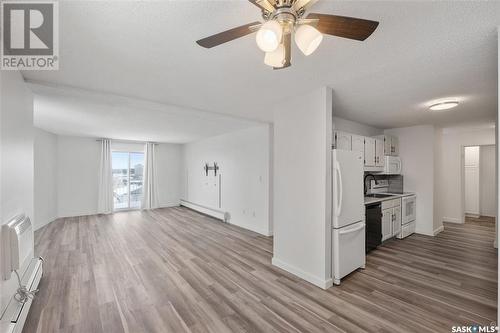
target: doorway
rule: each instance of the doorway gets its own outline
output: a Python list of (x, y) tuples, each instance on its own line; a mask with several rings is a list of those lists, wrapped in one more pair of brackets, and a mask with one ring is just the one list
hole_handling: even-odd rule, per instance
[(112, 151), (112, 158), (113, 189), (114, 205), (114, 211), (120, 210), (139, 209), (141, 205), (143, 194), (144, 152), (134, 152)]
[(496, 194), (496, 156), (495, 145), (478, 145), (476, 146), (467, 146), (463, 148), (463, 165), (464, 203), (463, 205), (465, 222), (488, 223), (494, 223), (497, 209)]

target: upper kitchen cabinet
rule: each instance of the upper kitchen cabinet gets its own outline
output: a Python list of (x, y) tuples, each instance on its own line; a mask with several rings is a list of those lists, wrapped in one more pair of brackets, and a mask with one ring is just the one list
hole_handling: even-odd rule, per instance
[(365, 137), (364, 152), (365, 167), (375, 167), (376, 165), (376, 139), (374, 138), (369, 137)]
[(360, 152), (364, 155), (364, 171), (379, 172), (383, 171), (385, 161), (384, 156), (384, 140), (372, 137), (367, 137), (340, 131), (334, 131), (333, 136), (333, 148), (335, 149)]
[(351, 134), (351, 145), (352, 149), (350, 150), (364, 153), (364, 143), (365, 137), (363, 136), (353, 134), (352, 136)]
[(399, 142), (398, 138), (393, 136), (387, 135), (376, 136), (377, 139), (383, 140), (384, 143), (383, 148), (384, 146), (384, 151), (383, 155), (388, 156), (398, 156), (399, 154)]
[(351, 134), (339, 131), (335, 131), (333, 137), (333, 145), (335, 149), (346, 150), (350, 151), (352, 146), (351, 145), (351, 139), (352, 135)]
[(384, 141), (380, 139), (375, 139), (375, 166), (379, 167), (383, 167), (385, 162), (384, 155)]

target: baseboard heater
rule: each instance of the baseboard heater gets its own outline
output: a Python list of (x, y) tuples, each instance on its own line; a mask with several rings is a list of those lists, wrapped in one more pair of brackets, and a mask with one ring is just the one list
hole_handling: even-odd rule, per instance
[(180, 203), (181, 205), (199, 212), (221, 220), (225, 222), (229, 222), (230, 218), (230, 214), (229, 213), (206, 206), (195, 203), (185, 200), (181, 200)]
[(0, 310), (0, 333), (18, 333), (22, 332), (32, 301), (35, 296), (43, 271), (43, 258), (34, 258), (34, 237), (33, 226), (29, 217), (24, 214), (20, 214), (1, 226), (0, 241), (1, 250), (0, 253), (0, 280), (5, 286), (4, 291), (8, 291), (12, 296), (3, 295), (3, 302), (7, 303), (5, 307)]
[[(22, 333), (23, 328), (33, 300), (30, 297), (25, 303), (21, 303), (12, 297), (3, 314), (0, 315), (0, 333)], [(26, 270), (21, 279), (21, 283), (30, 291), (35, 291), (37, 289), (43, 274), (43, 258), (33, 258), (30, 262)]]

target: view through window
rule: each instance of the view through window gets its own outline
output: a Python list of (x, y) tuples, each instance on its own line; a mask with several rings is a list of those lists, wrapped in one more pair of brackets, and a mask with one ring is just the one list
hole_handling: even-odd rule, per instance
[(114, 151), (112, 155), (113, 183), (114, 208), (115, 210), (128, 209), (135, 209), (140, 208), (143, 194), (144, 153), (136, 152), (122, 152)]

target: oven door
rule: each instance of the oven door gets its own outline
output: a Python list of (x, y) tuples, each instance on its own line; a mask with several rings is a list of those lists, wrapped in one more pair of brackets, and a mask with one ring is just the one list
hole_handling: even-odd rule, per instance
[(402, 223), (403, 225), (415, 220), (416, 218), (416, 196), (410, 196), (406, 197), (402, 197)]

